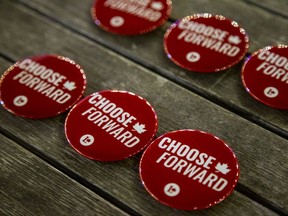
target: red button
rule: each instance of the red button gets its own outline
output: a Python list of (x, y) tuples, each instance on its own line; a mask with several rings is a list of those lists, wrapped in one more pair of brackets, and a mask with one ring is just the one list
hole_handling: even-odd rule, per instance
[(96, 24), (105, 30), (113, 33), (125, 35), (133, 35), (142, 34), (153, 30), (165, 23), (171, 13), (172, 3), (170, 0), (96, 0), (92, 9), (91, 10), (92, 16), (95, 23)]
[(205, 132), (194, 130), (180, 130), (167, 133), (154, 140), (145, 151), (140, 162), (140, 176), (147, 191), (155, 198), (162, 203), (171, 207), (184, 210), (197, 210), (207, 208), (217, 204), (227, 197), (233, 190), (238, 182), (239, 170), (237, 159), (233, 152), (223, 141), (216, 137)]
[(8, 69), (1, 78), (0, 84), (1, 102), (7, 110), (19, 116), (31, 118), (44, 118), (54, 116), (63, 112), (70, 108), (72, 105), (80, 99), (86, 87), (86, 77), (83, 70), (73, 61), (65, 57), (53, 55), (42, 55), (27, 58), (19, 61)]
[(85, 98), (72, 108), (66, 119), (65, 128), (66, 136), (69, 142), (74, 149), (85, 157), (96, 160), (105, 161), (114, 161), (124, 159), (137, 153), (149, 144), (156, 134), (158, 123), (156, 114), (154, 110), (148, 102), (142, 98), (132, 93), (123, 91), (101, 91), (101, 92), (93, 94)]
[(210, 14), (194, 14), (196, 15), (186, 17), (174, 23), (167, 31), (164, 38), (164, 47), (168, 57), (179, 66), (192, 71), (201, 72), (215, 72), (227, 69), (240, 61), (245, 55), (249, 46), (248, 42), (249, 40), (245, 32), (235, 21), (232, 21), (220, 15), (213, 16)]
[(276, 47), (267, 47), (260, 50), (254, 53), (248, 58), (243, 66), (242, 71), (242, 80), (245, 87), (248, 92), (255, 98), (259, 101), (269, 106), (280, 109), (288, 110), (288, 46), (284, 45), (280, 45)]

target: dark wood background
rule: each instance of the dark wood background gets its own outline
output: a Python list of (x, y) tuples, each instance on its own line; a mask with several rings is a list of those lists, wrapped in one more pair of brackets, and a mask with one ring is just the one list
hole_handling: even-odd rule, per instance
[(239, 160), (241, 173), (239, 183), (231, 196), (213, 208), (200, 211), (182, 211), (170, 208), (159, 203), (148, 194), (140, 182), (138, 167), (141, 153), (131, 158), (119, 162), (105, 163), (93, 161), (82, 157), (71, 148), (64, 136), (64, 123), (67, 112), (54, 118), (35, 120), (18, 117), (1, 108), (0, 115), (1, 132), (0, 137), (0, 215), (154, 215), (270, 215), (288, 215), (288, 112), (270, 108), (256, 101), (245, 91), (240, 79), (242, 62), (232, 68), (222, 72), (211, 74), (194, 73), (180, 68), (166, 58), (163, 48), (163, 35), (172, 22), (187, 15), (206, 12), (223, 15), (236, 21), (246, 30), (250, 37), (250, 53), (269, 45), (287, 44), (288, 26), (288, 0), (174, 0), (172, 18), (158, 30), (144, 35), (128, 37), (111, 34), (100, 29), (92, 22), (90, 14), (91, 0), (0, 0), (0, 67), (1, 73), (20, 58), (46, 53), (54, 53), (68, 57), (80, 64), (86, 73), (88, 81), (86, 95), (105, 89), (114, 89), (131, 91), (147, 99), (154, 106), (159, 118), (159, 129), (157, 136), (169, 131), (188, 128), (202, 130), (214, 134), (228, 143), (233, 149)]

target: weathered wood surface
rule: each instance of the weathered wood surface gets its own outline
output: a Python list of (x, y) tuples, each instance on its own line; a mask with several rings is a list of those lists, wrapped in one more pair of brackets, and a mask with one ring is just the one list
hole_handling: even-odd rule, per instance
[[(246, 91), (243, 86), (241, 80), (241, 63), (230, 69), (219, 73), (209, 74), (193, 73), (180, 68), (171, 62), (165, 55), (163, 49), (163, 35), (171, 23), (167, 23), (161, 28), (155, 32), (140, 36), (130, 37), (117, 36), (103, 31), (92, 24), (92, 20), (89, 11), (92, 4), (91, 0), (64, 0), (60, 1), (56, 0), (45, 1), (39, 0), (21, 0), (21, 1), (52, 19), (97, 42), (139, 63), (201, 95), (257, 123), (288, 138), (288, 117), (287, 112), (270, 108), (253, 99)], [(205, 12), (209, 12), (215, 14), (222, 14), (237, 21), (246, 30), (250, 37), (250, 53), (266, 46), (281, 43), (287, 43), (288, 30), (283, 26), (287, 26), (287, 19), (271, 14), (266, 11), (241, 1), (215, 0), (198, 1), (184, 0), (174, 1), (173, 12), (172, 16), (175, 20), (194, 13)]]
[[(278, 14), (284, 16), (282, 17), (288, 18), (288, 1), (286, 0), (279, 0), (275, 1), (265, 0), (257, 1), (259, 0), (245, 0), (250, 4), (255, 4), (255, 5), (267, 10), (267, 11), (271, 11)], [(285, 26), (282, 27), (285, 28)]]
[(1, 142), (0, 155), (0, 169), (1, 173), (0, 178), (0, 215), (29, 215), (33, 216), (38, 215), (88, 215), (127, 215), (126, 213), (116, 208), (105, 200), (78, 183), (70, 179), (37, 157), (15, 143), (0, 135)]
[[(288, 178), (288, 154), (288, 140), (281, 137), (239, 116), (231, 111), (239, 110), (233, 106), (227, 110), (170, 81), (158, 75), (159, 73), (187, 87), (191, 85), (192, 90), (209, 99), (215, 98), (229, 104), (233, 103), (222, 94), (238, 94), (234, 102), (238, 106), (239, 100), (243, 103), (250, 104), (250, 98), (245, 96), (239, 98), (240, 84), (235, 75), (235, 68), (217, 75), (195, 76), (174, 66), (166, 60), (162, 50), (162, 37), (165, 27), (155, 32), (138, 37), (128, 38), (112, 35), (99, 30), (91, 21), (88, 13), (91, 1), (47, 1), (43, 7), (43, 1), (26, 1), (32, 6), (54, 18), (53, 20), (15, 1), (0, 1), (0, 22), (1, 37), (0, 42), (0, 54), (8, 56), (14, 61), (27, 56), (42, 53), (57, 53), (72, 58), (84, 68), (88, 79), (88, 88), (85, 95), (104, 89), (120, 89), (134, 92), (144, 97), (154, 106), (159, 117), (159, 130), (158, 135), (172, 130), (186, 128), (199, 129), (213, 133), (227, 142), (235, 151), (240, 163), (241, 171), (239, 192), (235, 191), (228, 199), (211, 209), (198, 212), (188, 212), (175, 210), (162, 205), (149, 196), (141, 184), (138, 174), (139, 155), (129, 159), (115, 163), (103, 163), (91, 161), (80, 156), (70, 147), (65, 139), (63, 126), (66, 114), (51, 119), (37, 120), (26, 119), (17, 117), (7, 112), (1, 106), (0, 119), (3, 132), (12, 139), (19, 141), (33, 152), (38, 152), (54, 164), (55, 168), (64, 167), (68, 176), (80, 176), (89, 182), (88, 188), (95, 186), (126, 205), (136, 212), (143, 215), (192, 215), (272, 215), (271, 211), (257, 203), (259, 199), (254, 197), (256, 201), (245, 196), (240, 188), (247, 188), (276, 209), (288, 213)], [(252, 102), (255, 111), (248, 110), (248, 105), (243, 112), (256, 118), (261, 116), (262, 120), (287, 132), (287, 112), (274, 110), (263, 106), (256, 102)], [(225, 83), (230, 80), (228, 87), (222, 84), (222, 91), (226, 88), (226, 92), (222, 92), (217, 96), (212, 86), (219, 86), (220, 79)], [(0, 71), (7, 69), (8, 62), (0, 58)], [(191, 80), (185, 81), (175, 76), (189, 76)], [(161, 62), (160, 66), (153, 66), (156, 60)], [(230, 89), (229, 85), (234, 85), (235, 92)], [(83, 33), (79, 34), (74, 29)], [(82, 13), (78, 11), (87, 11)]]

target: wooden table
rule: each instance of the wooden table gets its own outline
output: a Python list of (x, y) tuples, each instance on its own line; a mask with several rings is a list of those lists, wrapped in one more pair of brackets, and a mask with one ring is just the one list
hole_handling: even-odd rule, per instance
[(18, 117), (8, 112), (1, 106), (0, 119), (1, 127), (0, 170), (0, 215), (187, 215), (288, 215), (288, 112), (270, 108), (254, 100), (243, 88), (240, 76), (242, 62), (228, 70), (212, 74), (193, 73), (174, 65), (165, 55), (163, 49), (163, 34), (172, 22), (187, 15), (206, 12), (223, 15), (235, 20), (246, 30), (250, 37), (250, 53), (269, 45), (288, 43), (287, 0), (239, 0), (235, 1), (229, 0), (175, 0), (171, 19), (158, 30), (141, 36), (128, 37), (111, 34), (100, 29), (92, 22), (89, 10), (93, 0), (0, 0), (0, 66), (2, 73), (17, 60), (25, 57), (46, 53), (54, 53), (69, 57), (82, 66), (87, 75), (88, 83), (85, 95), (106, 89), (114, 89), (131, 91), (147, 99), (154, 106), (159, 118), (158, 136), (169, 131), (188, 128), (202, 130), (214, 134), (228, 143), (233, 149), (239, 160), (241, 175), (236, 189), (225, 201), (210, 209), (198, 211), (182, 211), (170, 208), (159, 203), (148, 194), (141, 183), (138, 172), (138, 167), (141, 153), (123, 161), (108, 163), (92, 161), (81, 156), (73, 150), (65, 139), (64, 130), (64, 123), (67, 113), (52, 118), (35, 120)]

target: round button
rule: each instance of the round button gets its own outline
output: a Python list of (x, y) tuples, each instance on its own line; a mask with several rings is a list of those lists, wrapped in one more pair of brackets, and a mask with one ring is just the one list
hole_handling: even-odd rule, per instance
[(175, 22), (167, 31), (164, 37), (164, 47), (168, 58), (181, 67), (196, 72), (217, 72), (231, 67), (240, 61), (245, 55), (249, 46), (248, 42), (249, 40), (244, 29), (239, 26), (235, 21), (232, 21), (220, 15), (213, 16), (210, 14), (194, 14), (196, 15), (188, 16)]
[(242, 81), (246, 89), (254, 98), (263, 103), (274, 108), (288, 110), (288, 46), (284, 45), (280, 45), (273, 47), (266, 47), (257, 51), (250, 56), (246, 61), (243, 66), (242, 71)]
[(66, 118), (65, 127), (66, 137), (73, 148), (78, 152), (88, 158), (101, 161), (115, 161), (124, 159), (137, 153), (147, 146), (155, 136), (158, 126), (157, 116), (151, 105), (144, 99), (132, 93), (124, 91), (108, 90), (95, 93), (86, 97), (73, 107)]
[(216, 137), (205, 132), (194, 130), (180, 130), (167, 133), (154, 140), (144, 152), (140, 162), (140, 177), (147, 191), (155, 198), (162, 203), (171, 207), (184, 210), (197, 210), (207, 208), (217, 204), (230, 195), (238, 182), (239, 174), (239, 167), (236, 157), (231, 149), (223, 141)]
[(99, 26), (103, 29), (110, 32), (123, 35), (133, 35), (142, 34), (153, 30), (165, 23), (171, 13), (172, 4), (171, 0), (96, 0), (91, 10), (93, 21), (94, 19), (95, 24)]
[(21, 60), (12, 66), (5, 72), (0, 81), (0, 100), (4, 107), (9, 111), (19, 116), (31, 118), (45, 118), (57, 115), (67, 110), (80, 99), (86, 87), (86, 77), (83, 70), (73, 61), (69, 58), (55, 55), (39, 55)]

